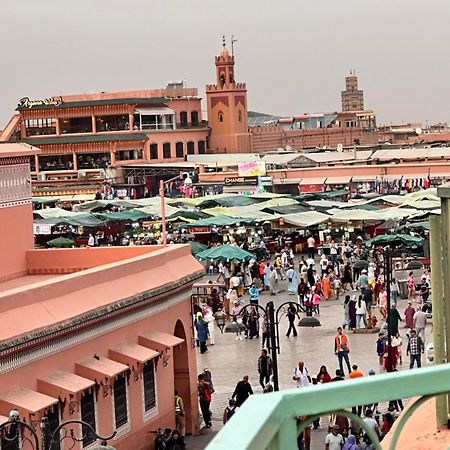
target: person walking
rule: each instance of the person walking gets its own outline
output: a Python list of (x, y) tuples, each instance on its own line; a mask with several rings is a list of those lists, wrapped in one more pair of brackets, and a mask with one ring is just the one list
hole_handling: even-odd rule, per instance
[(340, 435), (340, 428), (338, 425), (334, 425), (331, 429), (331, 432), (326, 436), (325, 441), (325, 450), (342, 450), (343, 445), (344, 443), (344, 439), (342, 435), (341, 433)]
[(298, 304), (304, 306), (304, 298), (308, 290), (308, 287), (303, 278), (301, 278), (300, 282), (298, 285), (297, 291), (298, 297)]
[(304, 361), (299, 361), (298, 363), (298, 367), (296, 367), (293, 371), (293, 380), (297, 382), (297, 388), (307, 387), (311, 385), (311, 378), (307, 369), (304, 365)]
[(257, 368), (259, 375), (259, 382), (263, 390), (270, 380), (270, 376), (272, 375), (273, 367), (272, 360), (268, 353), (266, 349), (262, 349), (261, 354), (257, 362)]
[(315, 285), (314, 269), (314, 265), (312, 264), (311, 263), (309, 267), (307, 270), (307, 280), (310, 288), (313, 289)]
[(418, 336), (420, 336), (425, 346), (425, 329), (427, 321), (427, 318), (426, 313), (421, 310), (419, 306), (418, 306), (413, 318), (414, 320), (414, 329), (415, 329)]
[[(364, 376), (364, 373), (360, 370), (359, 370), (357, 365), (353, 363), (352, 370), (349, 374), (349, 379), (354, 379), (359, 378)], [(363, 405), (352, 406), (352, 413), (361, 416), (362, 412)]]
[(387, 319), (389, 322), (391, 334), (394, 336), (399, 332), (398, 325), (399, 327), (399, 321), (402, 321), (401, 317), (396, 307), (392, 305), (388, 312), (388, 317)]
[(408, 299), (413, 299), (415, 295), (416, 289), (416, 284), (413, 272), (409, 272), (407, 279), (408, 297)]
[(210, 383), (204, 380), (204, 375), (199, 373), (198, 378), (198, 392), (200, 407), (205, 425), (206, 428), (210, 428), (212, 425), (211, 420), (210, 405), (212, 398), (212, 389)]
[(342, 279), (342, 286), (344, 290), (344, 291), (349, 290), (353, 290), (353, 278), (351, 266), (349, 262), (347, 262), (344, 267), (344, 271)]
[(356, 308), (357, 304), (356, 297), (354, 294), (352, 297), (348, 296), (349, 298), (349, 302), (348, 306), (349, 310), (349, 316), (350, 320), (349, 325), (349, 329), (352, 330), (356, 329)]
[(259, 291), (254, 282), (252, 284), (249, 290), (250, 302), (250, 304), (257, 305), (258, 305), (259, 301)]
[(310, 235), (307, 240), (308, 254), (308, 258), (314, 259), (315, 253), (315, 244), (316, 246), (315, 238), (311, 235)]
[(349, 359), (349, 351), (350, 353), (349, 344), (349, 340), (347, 336), (343, 331), (341, 327), (337, 327), (337, 334), (335, 337), (335, 354), (337, 355), (339, 364), (340, 371), (344, 374), (343, 363), (344, 359), (347, 366), (349, 374), (351, 371), (351, 367)]
[(225, 408), (223, 416), (223, 424), (225, 425), (230, 419), (237, 411), (240, 408), (236, 406), (236, 401), (233, 399), (229, 399), (229, 405)]
[(291, 301), (290, 303), (287, 310), (287, 316), (289, 323), (289, 328), (288, 328), (286, 336), (289, 337), (292, 330), (293, 336), (296, 337), (297, 335), (297, 331), (295, 325), (295, 319), (299, 317), (298, 316), (297, 308)]
[(177, 390), (175, 390), (174, 400), (175, 406), (175, 410), (176, 428), (178, 431), (181, 437), (185, 437), (185, 416), (184, 403)]
[(266, 318), (263, 318), (261, 329), (262, 337), (262, 348), (268, 347), (269, 345), (269, 330), (268, 323)]
[(416, 328), (414, 326), (414, 316), (416, 312), (415, 308), (413, 307), (412, 306), (412, 302), (408, 300), (408, 305), (404, 311), (405, 321), (406, 327), (410, 329)]
[(362, 294), (363, 294), (365, 289), (367, 286), (369, 282), (369, 279), (367, 275), (367, 270), (365, 269), (364, 268), (361, 272), (361, 274), (356, 282), (356, 287), (360, 289), (361, 293)]
[(420, 336), (417, 335), (416, 330), (411, 330), (411, 334), (409, 339), (406, 353), (410, 356), (410, 369), (414, 368), (414, 363), (416, 363), (418, 368), (422, 367), (421, 366), (421, 356), (424, 352), (424, 344)]
[(270, 267), (269, 281), (270, 295), (276, 295), (277, 291), (277, 285), (278, 277), (277, 272), (273, 266)]
[(364, 325), (364, 328), (367, 328), (367, 321), (366, 317), (367, 313), (367, 309), (365, 301), (363, 301), (362, 296), (363, 295), (359, 295), (359, 296), (356, 308), (356, 328), (363, 328), (360, 326), (362, 321)]
[(236, 406), (241, 407), (242, 405), (245, 401), (251, 395), (253, 395), (253, 391), (251, 386), (248, 380), (250, 380), (249, 379), (248, 375), (245, 375), (242, 380), (238, 382), (233, 393), (231, 398), (236, 400)]
[(209, 332), (208, 325), (203, 318), (202, 312), (198, 312), (197, 315), (196, 324), (197, 336), (200, 346), (200, 353), (203, 354), (208, 351), (207, 350), (207, 341)]
[(384, 363), (385, 345), (385, 339), (383, 339), (384, 335), (381, 331), (378, 335), (378, 338), (376, 342), (376, 349), (379, 361), (379, 367), (382, 368), (384, 367)]
[(286, 274), (288, 281), (288, 291), (289, 295), (293, 295), (297, 294), (297, 290), (299, 282), (297, 273), (293, 267), (292, 264), (287, 271)]

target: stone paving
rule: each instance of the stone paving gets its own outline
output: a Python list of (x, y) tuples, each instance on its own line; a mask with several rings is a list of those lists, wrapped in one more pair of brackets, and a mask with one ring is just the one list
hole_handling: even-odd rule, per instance
[[(221, 334), (216, 326), (216, 345), (208, 347), (208, 352), (202, 355), (198, 353), (197, 357), (198, 371), (208, 367), (212, 374), (215, 391), (211, 405), (213, 425), (211, 429), (202, 429), (200, 436), (187, 438), (187, 449), (192, 450), (203, 450), (222, 426), (222, 415), (236, 384), (244, 375), (248, 375), (255, 394), (262, 393), (257, 372), (257, 361), (261, 347), (261, 339), (235, 341), (235, 334)], [(322, 364), (326, 365), (332, 377), (338, 366), (337, 358), (334, 353), (334, 337), (336, 333), (336, 327), (343, 323), (343, 295), (337, 300), (322, 301), (320, 307), (320, 315), (321, 327), (311, 328), (297, 328), (298, 336), (286, 338), (288, 322), (285, 316), (280, 321), (280, 342), (281, 352), (278, 356), (279, 377), (280, 389), (288, 389), (296, 387), (292, 378), (292, 373), (299, 360), (303, 360), (311, 376), (315, 376)], [(350, 346), (350, 362), (357, 365), (367, 375), (370, 368), (379, 371), (376, 349), (377, 333), (373, 334), (349, 334)], [(260, 304), (264, 307), (268, 301), (273, 300), (276, 308), (284, 302), (291, 300), (296, 301), (296, 296), (290, 296), (286, 291), (286, 282), (281, 280), (279, 293), (273, 297), (265, 293), (260, 296)], [(322, 419), (321, 428), (312, 432), (311, 450), (323, 449), (326, 432), (326, 420)], [(401, 323), (400, 328), (403, 339), (403, 364), (398, 370), (409, 369), (409, 359), (406, 355), (407, 340)], [(403, 319), (403, 312), (406, 306), (406, 300), (400, 300), (397, 306)], [(431, 342), (431, 326), (428, 324), (426, 341)], [(428, 364), (424, 356), (421, 364)]]

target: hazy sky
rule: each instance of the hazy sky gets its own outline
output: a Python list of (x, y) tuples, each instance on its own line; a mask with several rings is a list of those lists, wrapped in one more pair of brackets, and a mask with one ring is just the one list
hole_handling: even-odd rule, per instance
[(214, 55), (219, 51), (222, 34), (236, 36), (236, 80), (247, 82), (250, 110), (282, 115), (309, 112), (333, 111), (340, 108), (340, 92), (344, 86), (344, 78), (350, 68), (356, 68), (360, 86), (365, 92), (365, 104), (376, 111), (379, 123), (418, 121), (431, 123), (450, 120), (450, 57), (449, 0), (224, 0), (17, 0), (11, 1), (1, 0), (0, 39), (2, 51), (0, 62), (0, 129), (5, 125), (21, 96), (36, 98), (62, 94), (164, 87), (168, 81), (187, 79), (189, 86), (198, 87), (200, 96), (204, 97), (204, 84), (214, 81)]

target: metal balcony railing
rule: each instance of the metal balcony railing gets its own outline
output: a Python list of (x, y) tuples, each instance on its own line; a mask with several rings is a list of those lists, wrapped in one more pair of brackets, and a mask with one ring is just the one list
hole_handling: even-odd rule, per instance
[[(397, 421), (388, 450), (396, 449), (398, 439), (406, 422), (414, 411), (430, 397), (450, 392), (450, 363), (430, 367), (361, 378), (335, 383), (328, 383), (307, 388), (282, 391), (266, 394), (251, 396), (208, 446), (206, 450), (297, 450), (297, 437), (301, 431), (319, 417), (337, 413), (358, 423), (370, 437), (377, 450), (382, 450), (381, 445), (374, 431), (370, 430), (362, 419), (345, 410), (354, 406), (372, 404), (402, 398), (419, 397)], [(297, 428), (296, 417), (308, 416)]]

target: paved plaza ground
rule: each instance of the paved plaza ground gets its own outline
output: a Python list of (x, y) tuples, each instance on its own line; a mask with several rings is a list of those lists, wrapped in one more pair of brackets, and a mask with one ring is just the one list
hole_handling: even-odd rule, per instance
[[(215, 391), (211, 405), (213, 425), (211, 429), (202, 429), (200, 437), (190, 437), (187, 441), (189, 450), (203, 450), (222, 426), (222, 415), (237, 382), (247, 373), (255, 395), (262, 392), (257, 371), (257, 361), (261, 347), (261, 339), (235, 341), (235, 334), (221, 334), (216, 326), (216, 345), (208, 347), (208, 352), (202, 355), (198, 353), (197, 357), (198, 371), (207, 368), (212, 372)], [(280, 389), (290, 389), (295, 387), (295, 383), (292, 379), (292, 373), (299, 360), (303, 360), (311, 376), (316, 376), (321, 365), (326, 365), (332, 377), (338, 366), (337, 358), (334, 353), (334, 338), (337, 326), (341, 326), (343, 322), (343, 296), (338, 300), (323, 301), (320, 306), (320, 315), (321, 327), (313, 328), (297, 328), (299, 333), (297, 337), (286, 338), (288, 322), (285, 316), (281, 319), (280, 330), (280, 341), (281, 353), (278, 358)], [(349, 334), (350, 344), (350, 362), (357, 365), (367, 375), (370, 368), (379, 371), (376, 349), (377, 333), (373, 334)], [(265, 306), (268, 301), (273, 300), (276, 307), (289, 300), (296, 300), (296, 296), (289, 296), (286, 290), (287, 286), (286, 281), (281, 281), (279, 286), (282, 291), (275, 296), (271, 296), (265, 293), (260, 296), (260, 305)], [(327, 420), (323, 417), (320, 429), (312, 431), (311, 450), (324, 449), (324, 441), (327, 429)], [(404, 325), (399, 324), (403, 339), (403, 364), (398, 370), (409, 369), (409, 359), (406, 355), (407, 338), (406, 340)], [(406, 306), (406, 300), (399, 300), (398, 307), (401, 317)], [(427, 328), (426, 342), (431, 342), (431, 324)], [(428, 364), (424, 356), (421, 364)]]

